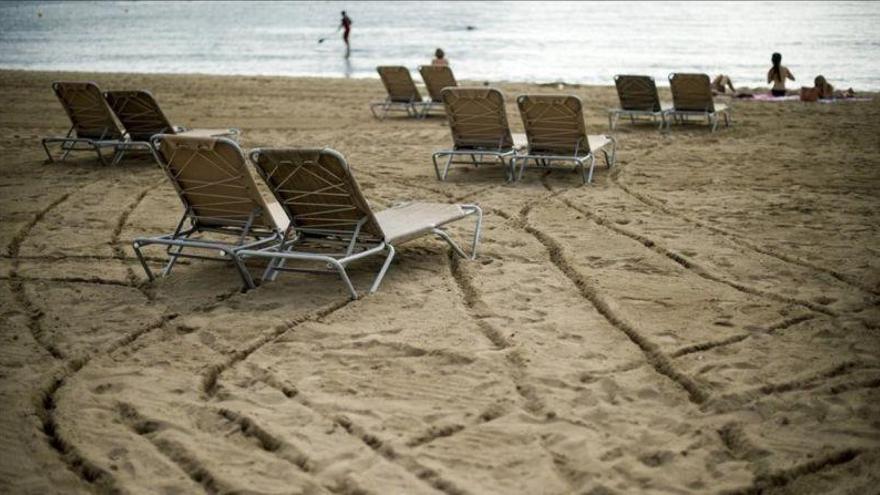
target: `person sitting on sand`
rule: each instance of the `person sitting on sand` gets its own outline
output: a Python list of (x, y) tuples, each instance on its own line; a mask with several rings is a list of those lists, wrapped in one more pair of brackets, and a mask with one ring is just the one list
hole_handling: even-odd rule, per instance
[(822, 75), (818, 75), (814, 80), (814, 88), (816, 91), (819, 99), (850, 98), (855, 97), (854, 92), (851, 87), (845, 91), (839, 91), (835, 92), (833, 87)]
[(773, 65), (768, 72), (767, 79), (768, 83), (773, 83), (771, 91), (772, 96), (777, 97), (781, 97), (786, 95), (785, 83), (785, 79), (796, 80), (787, 67), (781, 65), (782, 57), (780, 53), (773, 53), (771, 59)]
[(445, 58), (445, 52), (440, 48), (435, 49), (435, 57), (432, 61), (432, 65), (437, 66), (448, 66), (448, 59)]
[(714, 78), (711, 83), (711, 87), (714, 94), (726, 94), (726, 88), (729, 88), (731, 92), (735, 94), (736, 92), (731, 80), (728, 76), (723, 74), (720, 74)]

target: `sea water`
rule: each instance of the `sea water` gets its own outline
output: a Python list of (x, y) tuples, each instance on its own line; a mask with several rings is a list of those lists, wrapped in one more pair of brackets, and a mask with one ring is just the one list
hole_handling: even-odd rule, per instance
[[(376, 65), (402, 65), (414, 69), (431, 61), (435, 48), (443, 47), (459, 80), (612, 84), (614, 74), (647, 74), (666, 86), (669, 72), (699, 72), (730, 75), (736, 86), (763, 87), (773, 51), (782, 52), (784, 62), (798, 79), (789, 86), (812, 85), (813, 77), (822, 73), (835, 87), (880, 90), (880, 2), (357, 2), (144, 2), (0, 2), (0, 68), (103, 72), (184, 73), (345, 77), (376, 77)], [(346, 59), (339, 25), (341, 9), (353, 19), (350, 57)]]

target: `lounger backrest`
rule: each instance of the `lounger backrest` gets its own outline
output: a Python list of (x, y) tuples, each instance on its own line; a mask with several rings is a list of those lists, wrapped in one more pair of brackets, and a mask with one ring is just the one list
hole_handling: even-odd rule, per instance
[(414, 82), (407, 67), (397, 66), (378, 66), (377, 70), (388, 94), (388, 98), (394, 102), (417, 102), (423, 99)]
[(581, 155), (589, 151), (589, 147), (584, 120), (581, 100), (577, 96), (563, 95), (522, 95), (517, 98), (518, 107), (522, 117), (530, 153), (555, 154), (568, 156), (576, 154)]
[(514, 145), (507, 119), (503, 94), (498, 89), (482, 87), (473, 88), (461, 87), (443, 89), (441, 93), (441, 99), (444, 105), (453, 139), (455, 149), (483, 149), (490, 150), (509, 149)]
[(709, 76), (705, 74), (696, 74), (672, 73), (669, 77), (671, 91), (675, 110), (680, 111), (703, 112), (714, 112), (714, 105)]
[(154, 134), (175, 134), (173, 127), (159, 106), (152, 94), (147, 91), (107, 91), (104, 95), (111, 109), (119, 119), (131, 139), (137, 141), (148, 141)]
[(189, 137), (176, 135), (159, 135), (153, 141), (160, 153), (162, 159), (160, 164), (173, 184), (185, 206), (190, 209), (192, 217), (198, 226), (213, 228), (244, 228), (255, 209), (260, 208), (251, 225), (252, 229), (273, 231), (279, 229), (257, 188), (242, 151), (234, 141), (224, 138)]
[(300, 234), (324, 237), (328, 235), (351, 237), (360, 223), (359, 240), (383, 240), (384, 234), (343, 156), (332, 149), (277, 148), (273, 149), (255, 149), (250, 154), (250, 158), (276, 199), (291, 219), (292, 224)]
[(116, 121), (101, 92), (97, 85), (92, 82), (56, 82), (52, 84), (52, 88), (65, 110), (72, 124), (74, 130), (78, 138), (109, 140), (122, 139), (123, 133)]
[(425, 83), (429, 95), (434, 102), (441, 102), (441, 91), (447, 87), (454, 87), (458, 85), (450, 67), (448, 66), (441, 66), (429, 65), (419, 67), (420, 73)]
[(654, 79), (650, 76), (628, 75), (618, 75), (614, 78), (622, 110), (657, 112), (661, 111), (661, 105)]

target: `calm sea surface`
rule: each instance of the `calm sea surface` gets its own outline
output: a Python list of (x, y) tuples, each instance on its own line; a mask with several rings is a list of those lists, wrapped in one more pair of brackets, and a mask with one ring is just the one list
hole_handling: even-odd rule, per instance
[[(377, 64), (404, 65), (412, 69), (429, 62), (436, 47), (444, 48), (458, 79), (611, 84), (614, 73), (652, 74), (661, 85), (672, 70), (729, 74), (737, 86), (764, 86), (771, 53), (778, 50), (798, 81), (789, 87), (811, 84), (814, 76), (822, 73), (834, 86), (868, 90), (880, 90), (880, 2), (620, 2), (382, 2), (135, 2), (0, 2), (0, 68), (44, 70), (374, 77)], [(341, 33), (335, 31), (343, 8), (353, 20), (351, 58), (345, 61)]]

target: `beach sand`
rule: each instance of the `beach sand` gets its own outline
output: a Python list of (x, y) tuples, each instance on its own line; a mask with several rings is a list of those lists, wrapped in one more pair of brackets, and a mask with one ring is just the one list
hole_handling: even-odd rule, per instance
[[(619, 142), (618, 165), (609, 171), (600, 160), (592, 186), (582, 186), (576, 172), (528, 169), (522, 182), (508, 186), (499, 167), (456, 168), (445, 183), (435, 180), (430, 153), (451, 143), (445, 118), (373, 120), (367, 105), (385, 94), (379, 81), (309, 78), (78, 74), (0, 71), (0, 277), (0, 493), (179, 493), (494, 494), (719, 493), (866, 493), (876, 491), (880, 477), (880, 101), (816, 104), (733, 101), (734, 126), (711, 134), (705, 125), (677, 126), (667, 133), (623, 122), (614, 133)], [(49, 88), (53, 80), (96, 80), (103, 89), (151, 89), (175, 125), (241, 128), (243, 146), (332, 146), (348, 158), (367, 198), (379, 209), (409, 199), (477, 203), (487, 212), (479, 259), (456, 260), (444, 243), (426, 237), (402, 246), (379, 292), (353, 302), (335, 277), (290, 273), (245, 294), (232, 267), (201, 261), (180, 262), (171, 276), (148, 285), (130, 246), (132, 237), (171, 232), (182, 210), (175, 193), (155, 163), (139, 158), (106, 168), (85, 152), (66, 163), (46, 164), (39, 138), (66, 132), (69, 121)], [(606, 109), (617, 105), (614, 87), (566, 87), (583, 99), (589, 132), (607, 133)], [(560, 91), (553, 87), (501, 83), (513, 131), (522, 131), (515, 95)], [(354, 284), (365, 289), (380, 262), (368, 261), (354, 265)], [(154, 248), (150, 262), (157, 267), (164, 252)], [(452, 229), (464, 237), (469, 225)]]

